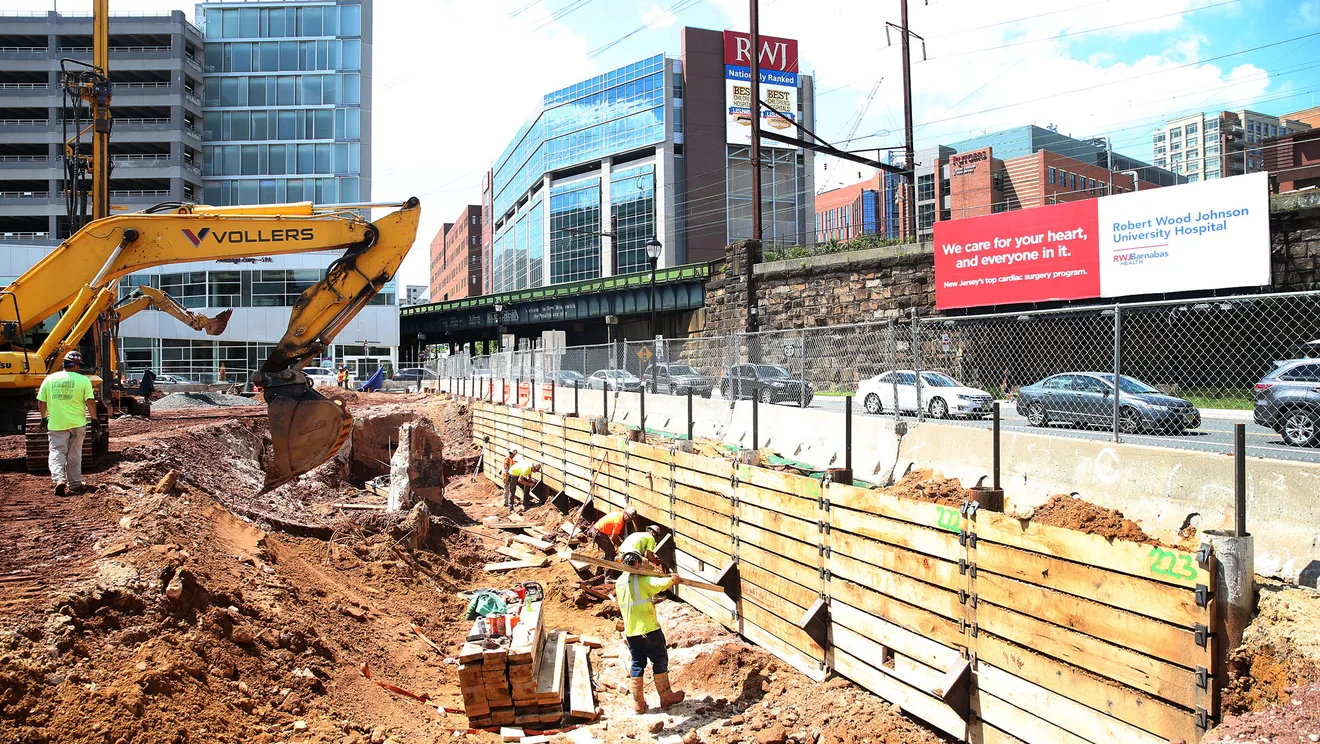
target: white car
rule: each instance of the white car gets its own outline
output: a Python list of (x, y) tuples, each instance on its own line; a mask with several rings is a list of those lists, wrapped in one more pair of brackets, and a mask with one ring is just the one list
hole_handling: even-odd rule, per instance
[(933, 418), (960, 417), (983, 418), (991, 414), (993, 397), (985, 391), (965, 386), (951, 377), (940, 372), (926, 371), (921, 373), (922, 384), (919, 403), (916, 382), (916, 373), (911, 370), (897, 370), (883, 373), (858, 382), (857, 396), (867, 413), (876, 414), (891, 412), (895, 409), (894, 398), (897, 387), (898, 410), (905, 412), (924, 410)]
[(338, 384), (337, 379), (337, 370), (323, 367), (317, 367), (309, 366), (303, 368), (303, 372), (313, 384), (313, 387), (330, 386), (335, 386)]

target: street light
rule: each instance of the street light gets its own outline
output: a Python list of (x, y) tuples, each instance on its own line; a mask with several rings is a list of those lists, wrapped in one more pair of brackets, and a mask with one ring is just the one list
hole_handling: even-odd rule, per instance
[(497, 330), (496, 348), (502, 350), (502, 337), (505, 331), (505, 328), (503, 324), (502, 314), (504, 307), (503, 303), (496, 302), (494, 305), (494, 309), (496, 314)]
[[(654, 361), (654, 340), (656, 336), (656, 307), (655, 284), (657, 263), (662, 251), (662, 243), (653, 235), (644, 246), (649, 260), (651, 273), (650, 290), (650, 330), (653, 343), (652, 356)], [(655, 393), (655, 376), (654, 371), (650, 376), (650, 392)]]

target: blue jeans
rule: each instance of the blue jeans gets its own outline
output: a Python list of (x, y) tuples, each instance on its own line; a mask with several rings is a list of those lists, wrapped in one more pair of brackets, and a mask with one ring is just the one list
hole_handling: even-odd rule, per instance
[(627, 642), (631, 657), (630, 678), (640, 678), (644, 673), (648, 660), (653, 664), (652, 672), (657, 675), (668, 673), (668, 656), (666, 646), (666, 640), (662, 630), (658, 629), (644, 635), (627, 637)]

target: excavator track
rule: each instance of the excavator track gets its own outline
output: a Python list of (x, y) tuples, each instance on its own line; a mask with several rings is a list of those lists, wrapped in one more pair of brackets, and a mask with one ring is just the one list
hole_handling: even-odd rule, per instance
[[(48, 432), (43, 425), (40, 412), (31, 410), (27, 415), (25, 425), (25, 448), (27, 472), (33, 474), (49, 474), (49, 439)], [(85, 467), (96, 464), (108, 451), (108, 412), (101, 410), (96, 421), (92, 423), (89, 431), (83, 442), (83, 462)]]

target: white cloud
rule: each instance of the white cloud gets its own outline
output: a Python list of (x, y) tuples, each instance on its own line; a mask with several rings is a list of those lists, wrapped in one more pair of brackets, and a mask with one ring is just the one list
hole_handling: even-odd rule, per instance
[(1296, 19), (1296, 25), (1307, 29), (1320, 27), (1320, 0), (1307, 0), (1297, 6)]
[(653, 4), (642, 14), (642, 20), (645, 25), (654, 29), (659, 29), (668, 28), (674, 25), (677, 19), (675, 14), (670, 13), (659, 5)]

